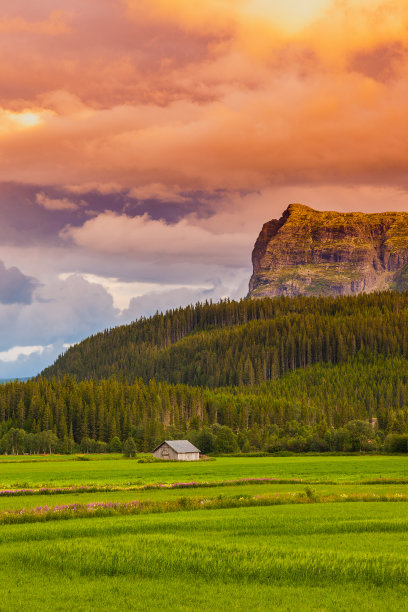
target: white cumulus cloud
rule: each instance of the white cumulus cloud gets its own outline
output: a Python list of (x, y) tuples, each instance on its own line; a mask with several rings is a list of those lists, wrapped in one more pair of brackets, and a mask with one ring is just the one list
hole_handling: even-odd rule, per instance
[(0, 351), (0, 361), (6, 362), (10, 362), (17, 361), (20, 357), (24, 356), (28, 356), (36, 353), (41, 355), (46, 349), (52, 349), (54, 345), (43, 346), (40, 345), (36, 346), (16, 346), (9, 349), (5, 351)]

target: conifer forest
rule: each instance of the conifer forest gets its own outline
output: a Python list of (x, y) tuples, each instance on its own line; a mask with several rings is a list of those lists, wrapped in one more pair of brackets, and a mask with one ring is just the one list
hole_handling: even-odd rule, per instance
[(0, 385), (0, 450), (4, 453), (71, 451), (79, 448), (84, 452), (102, 452), (119, 449), (131, 437), (138, 451), (150, 451), (164, 438), (187, 437), (205, 453), (296, 452), (408, 451), (408, 293), (383, 292), (351, 297), (289, 298), (231, 301), (200, 304), (167, 312), (95, 335), (72, 347), (36, 379)]

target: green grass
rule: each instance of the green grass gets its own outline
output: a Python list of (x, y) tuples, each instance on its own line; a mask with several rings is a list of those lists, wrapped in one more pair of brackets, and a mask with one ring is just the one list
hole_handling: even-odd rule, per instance
[[(0, 526), (0, 611), (75, 610), (81, 611), (129, 609), (148, 612), (166, 607), (175, 612), (271, 610), (329, 611), (372, 610), (399, 611), (408, 608), (408, 504), (377, 501), (231, 508), (152, 514), (104, 516)], [(408, 458), (399, 456), (302, 457), (218, 458), (215, 462), (142, 464), (116, 456), (104, 456), (87, 462), (65, 457), (42, 458), (32, 463), (25, 458), (10, 462), (0, 461), (0, 479), (3, 486), (78, 485), (91, 483), (116, 486), (160, 482), (217, 481), (250, 477), (300, 478), (312, 481), (316, 496), (408, 494)], [(144, 501), (171, 502), (183, 497), (228, 500), (233, 497), (305, 492), (303, 483), (246, 484), (182, 489), (158, 489), (0, 497), (0, 511), (75, 503)], [(383, 484), (361, 484), (380, 478), (386, 479)]]
[(49, 486), (62, 486), (86, 484), (109, 484), (124, 485), (132, 483), (139, 484), (154, 482), (163, 482), (221, 480), (252, 477), (300, 478), (325, 481), (332, 480), (341, 482), (354, 481), (384, 477), (391, 478), (408, 478), (408, 457), (400, 456), (348, 456), (340, 457), (326, 456), (264, 457), (221, 457), (209, 462), (182, 462), (139, 464), (136, 460), (107, 456), (94, 461), (77, 461), (75, 457), (61, 461), (44, 458), (40, 461), (30, 462), (26, 460), (0, 463), (0, 488)]
[(404, 609), (408, 603), (406, 550), (408, 543), (408, 519), (405, 504), (365, 503), (259, 508), (188, 512), (166, 515), (120, 517), (12, 526), (2, 529), (0, 536), (0, 583), (2, 587), (2, 609), (105, 610), (119, 609), (154, 610), (168, 604), (175, 610), (296, 610)]
[[(191, 498), (196, 497), (204, 497), (211, 500), (216, 497), (247, 496), (292, 493), (296, 494), (305, 490), (305, 484), (294, 485), (290, 484), (255, 484), (249, 485), (195, 488), (187, 489), (162, 489), (152, 490), (74, 493), (9, 497), (0, 497), (0, 511), (25, 508), (27, 509), (45, 505), (50, 506), (64, 505), (75, 503), (84, 504), (92, 502), (126, 502), (138, 500), (143, 501), (164, 501), (178, 499), (182, 496)], [(340, 485), (313, 485), (312, 489), (320, 496), (338, 495), (369, 494), (381, 495), (408, 494), (408, 485), (361, 485), (357, 484), (351, 485), (338, 484)]]

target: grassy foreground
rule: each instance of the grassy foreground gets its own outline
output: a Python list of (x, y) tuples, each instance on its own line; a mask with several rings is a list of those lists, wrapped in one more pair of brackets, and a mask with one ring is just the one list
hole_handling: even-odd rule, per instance
[(168, 515), (150, 515), (9, 526), (1, 531), (0, 556), (0, 583), (2, 587), (2, 609), (9, 610), (96, 610), (116, 610), (120, 609), (155, 610), (167, 605), (176, 610), (347, 610), (359, 608), (363, 610), (402, 610), (408, 605), (408, 572), (406, 559), (408, 520), (405, 504), (379, 503), (373, 504), (335, 504), (186, 512)]
[[(11, 489), (0, 496), (0, 516), (13, 512), (21, 524), (0, 524), (0, 566), (1, 610), (132, 610), (149, 612), (168, 607), (177, 612), (225, 610), (401, 610), (408, 607), (408, 460), (404, 457), (309, 457), (225, 458), (194, 464), (139, 464), (134, 460), (106, 457), (84, 462), (55, 457), (34, 462), (24, 459), (0, 461), (1, 483)], [(117, 513), (109, 515), (100, 506), (136, 502), (149, 513)], [(58, 494), (36, 491), (28, 495), (14, 489), (31, 486), (35, 489), (44, 486), (75, 486)], [(185, 488), (151, 487), (151, 483), (180, 483), (195, 481), (202, 484)], [(226, 480), (275, 477), (278, 481), (230, 483)], [(63, 506), (91, 504), (91, 516)], [(46, 506), (63, 508), (54, 515), (35, 508)], [(96, 487), (81, 493), (84, 484)], [(117, 490), (101, 490), (106, 485)], [(361, 502), (357, 498), (377, 500)]]

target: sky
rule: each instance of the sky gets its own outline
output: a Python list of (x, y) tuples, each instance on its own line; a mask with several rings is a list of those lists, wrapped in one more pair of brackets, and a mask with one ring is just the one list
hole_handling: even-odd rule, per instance
[(390, 210), (408, 211), (408, 2), (402, 0), (128, 0), (1, 0), (0, 13), (0, 378), (34, 376), (73, 344), (93, 333), (166, 309), (210, 299), (245, 297), (248, 290), (252, 248), (264, 221), (279, 217), (290, 202), (300, 202), (321, 210), (376, 212)]

